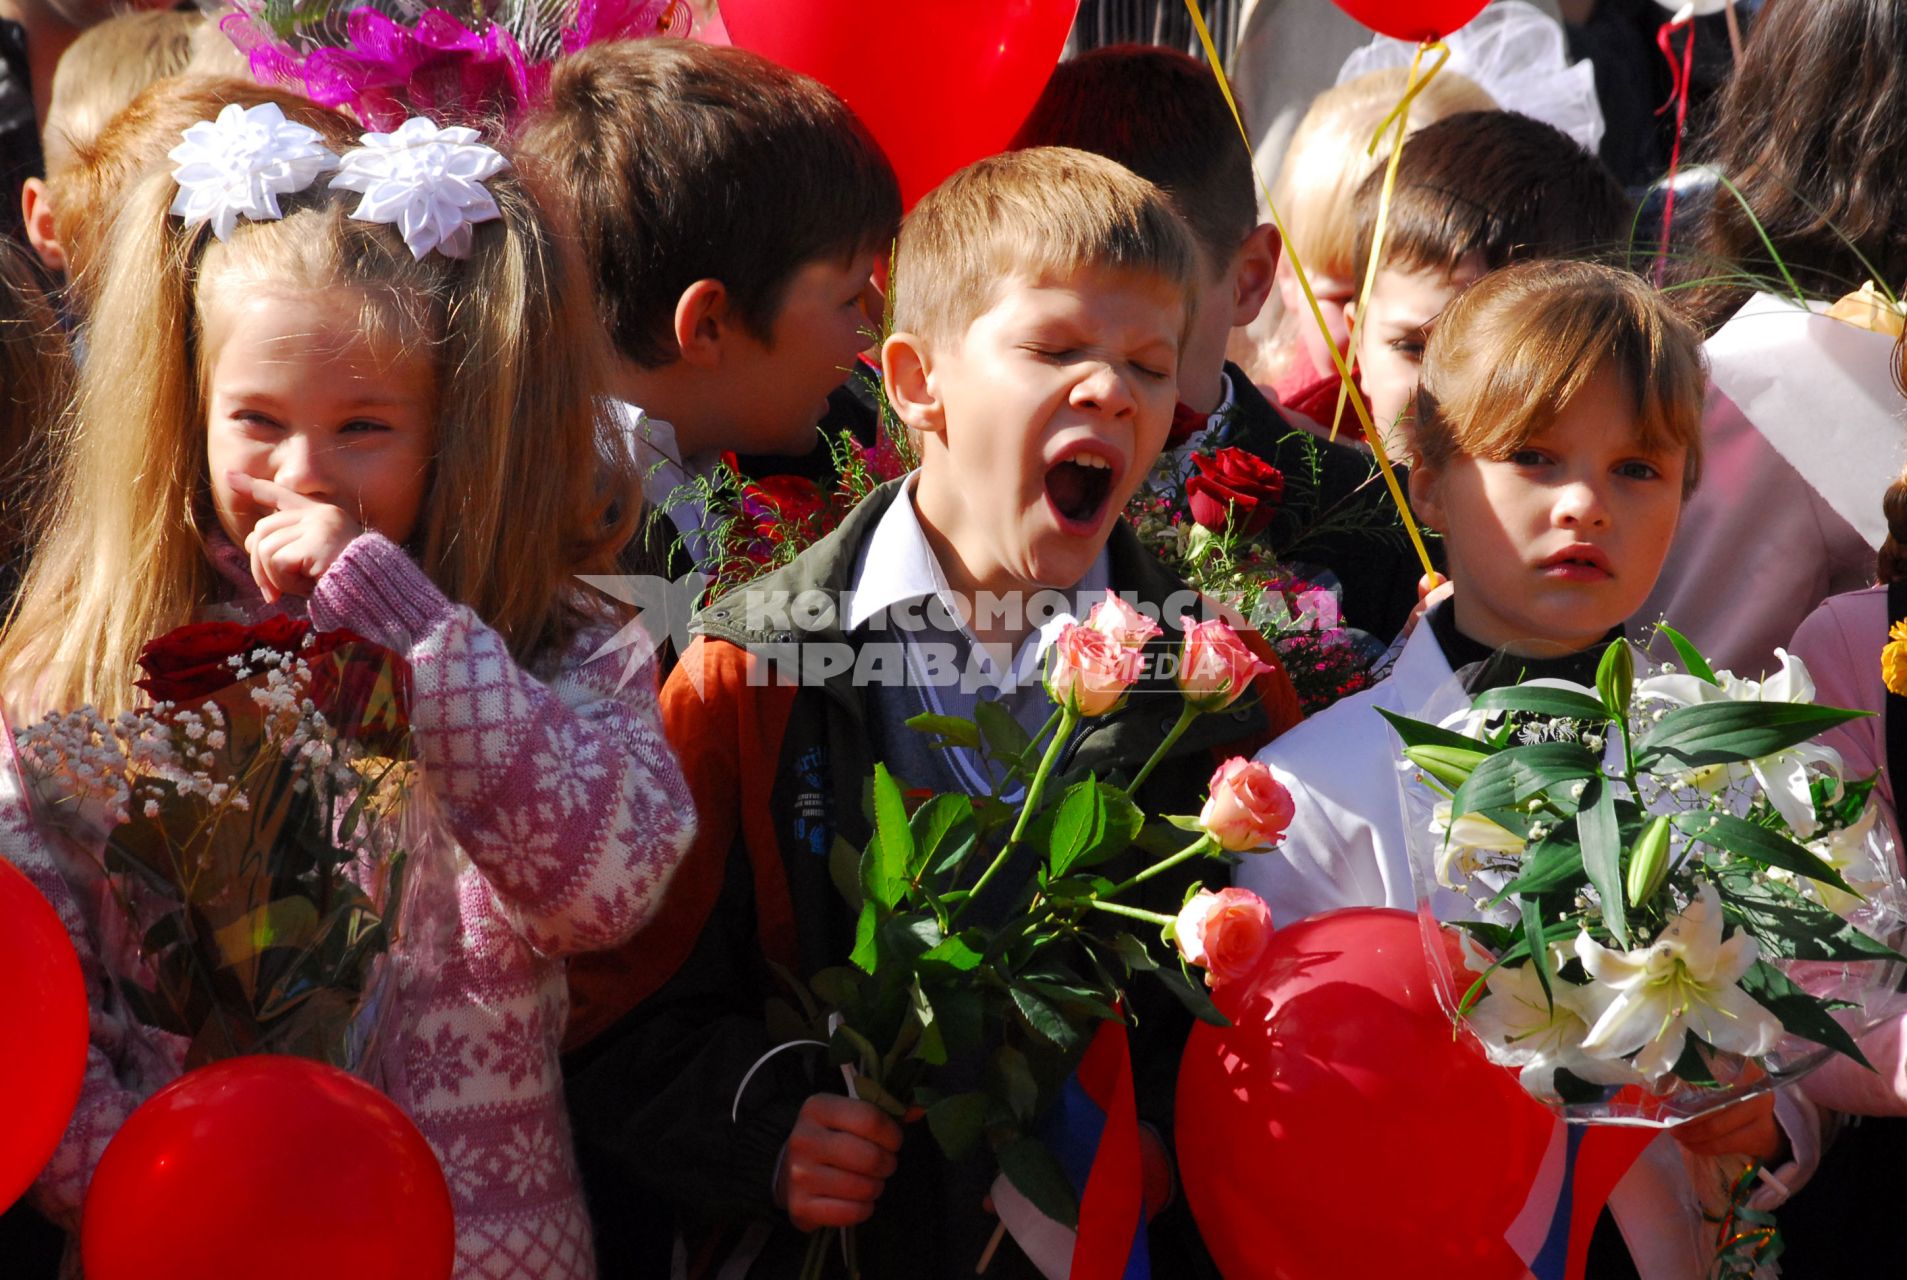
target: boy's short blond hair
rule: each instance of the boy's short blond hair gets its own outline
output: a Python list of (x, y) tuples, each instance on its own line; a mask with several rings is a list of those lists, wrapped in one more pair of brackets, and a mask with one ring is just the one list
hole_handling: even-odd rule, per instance
[(1632, 273), (1593, 263), (1541, 259), (1492, 271), (1457, 297), (1437, 320), (1426, 349), (1416, 399), (1415, 445), (1422, 463), (1440, 469), (1459, 454), (1503, 460), (1550, 425), (1592, 378), (1606, 369), (1617, 373), (1630, 399), (1643, 449), (1685, 453), (1684, 494), (1694, 489), (1702, 466), (1702, 415), (1707, 377), (1700, 336), (1650, 285)]
[(1153, 275), (1185, 297), (1189, 327), (1196, 280), (1197, 250), (1190, 232), (1159, 188), (1110, 159), (1072, 148), (1036, 147), (990, 157), (970, 165), (924, 196), (901, 225), (891, 290), (894, 328), (932, 340), (955, 341), (994, 303), (1007, 280), (1064, 278), (1094, 268)]
[(62, 55), (53, 78), (51, 98), (43, 128), (43, 146), (47, 174), (51, 180), (75, 163), (76, 153), (88, 147), (110, 121), (152, 82), (185, 73), (193, 57), (195, 33), (207, 25), (199, 12), (166, 9), (121, 13), (85, 30)]
[[(1352, 216), (1353, 199), (1366, 177), (1389, 159), (1389, 133), (1373, 155), (1369, 149), (1374, 132), (1395, 107), (1408, 85), (1409, 73), (1404, 67), (1372, 71), (1317, 95), (1292, 135), (1271, 192), (1294, 248), (1305, 265), (1339, 279), (1351, 277), (1355, 250), (1356, 219)], [(1411, 123), (1416, 128), (1461, 112), (1496, 110), (1498, 105), (1477, 83), (1448, 70), (1433, 78), (1411, 105)]]

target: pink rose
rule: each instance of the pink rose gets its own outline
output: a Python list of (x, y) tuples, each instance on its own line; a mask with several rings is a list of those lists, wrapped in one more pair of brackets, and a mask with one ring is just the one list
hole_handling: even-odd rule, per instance
[(1201, 712), (1216, 712), (1228, 707), (1245, 691), (1256, 676), (1272, 669), (1247, 647), (1234, 630), (1220, 618), (1198, 624), (1191, 616), (1181, 616), (1184, 635), (1177, 677), (1179, 688), (1187, 700)]
[(1163, 633), (1158, 623), (1108, 589), (1105, 600), (1093, 606), (1088, 616), (1087, 626), (1106, 635), (1116, 643), (1129, 650), (1140, 650), (1153, 638)]
[(1238, 853), (1268, 848), (1279, 842), (1296, 813), (1293, 798), (1265, 764), (1235, 756), (1221, 765), (1210, 781), (1208, 799), (1199, 816), (1200, 826), (1227, 851)]
[(1046, 676), (1047, 691), (1056, 703), (1071, 708), (1082, 717), (1097, 717), (1113, 709), (1122, 701), (1129, 686), (1138, 678), (1143, 663), (1139, 654), (1122, 646), (1103, 632), (1073, 621), (1064, 625), (1051, 647)]
[(1216, 892), (1202, 889), (1181, 908), (1175, 924), (1175, 941), (1186, 962), (1205, 969), (1208, 988), (1247, 976), (1253, 969), (1269, 943), (1273, 923), (1266, 902), (1248, 889), (1229, 887)]

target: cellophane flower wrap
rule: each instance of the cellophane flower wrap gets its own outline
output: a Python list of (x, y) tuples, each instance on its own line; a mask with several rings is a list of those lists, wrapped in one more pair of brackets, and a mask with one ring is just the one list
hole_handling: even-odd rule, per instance
[[(1249, 697), (1262, 663), (1240, 664), (1222, 696), (1197, 678), (1196, 646), (1244, 649), (1222, 621), (1173, 642), (1151, 618), (1109, 593), (1083, 623), (1064, 616), (1045, 629), (1044, 683), (1054, 709), (1044, 727), (1031, 735), (999, 704), (981, 700), (973, 720), (929, 713), (908, 722), (944, 750), (973, 752), (989, 763), (996, 785), (989, 795), (915, 793), (877, 764), (870, 791), (874, 835), (863, 851), (837, 847), (834, 879), (859, 917), (849, 965), (821, 972), (799, 990), (786, 1034), (826, 1048), (859, 1097), (902, 1119), (920, 1114), (949, 1160), (989, 1157), (1016, 1189), (1052, 1220), (1071, 1226), (1079, 1213), (1075, 1189), (1042, 1135), (1041, 1121), (1101, 1023), (1129, 1021), (1131, 985), (1160, 982), (1197, 1017), (1225, 1025), (1206, 988), (1245, 977), (1267, 944), (1272, 923), (1263, 902), (1245, 889), (1203, 890), (1197, 882), (1157, 879), (1188, 864), (1266, 855), (1294, 816), (1291, 796), (1265, 765), (1234, 757), (1213, 774), (1202, 814), (1150, 820), (1134, 799), (1146, 777), (1201, 716), (1229, 711)], [(1176, 719), (1146, 763), (1128, 775), (1104, 778), (1070, 764), (1081, 735), (1137, 698), (1173, 699)], [(833, 1255), (831, 1232), (816, 1232), (804, 1275), (821, 1276)], [(1157, 672), (1142, 690), (1149, 664), (1162, 662), (1181, 675), (1176, 686)], [(859, 1276), (851, 1239), (844, 1243), (848, 1274)]]
[(1846, 778), (1839, 754), (1814, 739), (1864, 713), (1815, 705), (1813, 684), (1800, 660), (1780, 652), (1781, 669), (1757, 682), (1714, 670), (1688, 641), (1666, 626), (1659, 630), (1676, 661), (1638, 673), (1634, 647), (1618, 639), (1602, 655), (1595, 689), (1546, 680), (1486, 691), (1437, 723), (1386, 714), (1404, 744), (1400, 766), (1425, 928), (1462, 928), (1469, 969), (1442, 972), (1445, 1001), (1494, 1060), (1519, 1071), (1524, 1086), (1577, 1120), (1620, 1119), (1672, 1123), (1795, 1078), (1836, 1052), (1863, 1061), (1856, 1041), (1906, 970), (1897, 949), (1907, 931), (1907, 888), (1873, 802), (1874, 778)]
[(86, 913), (94, 944), (119, 999), (139, 1022), (168, 1038), (185, 1069), (244, 1053), (284, 1053), (320, 1060), (384, 1084), (382, 1050), (393, 1040), (398, 983), (414, 998), (434, 975), (441, 940), (423, 927), (419, 877), (449, 881), (435, 870), (409, 727), (410, 672), (402, 657), (346, 631), (317, 632), (301, 621), (278, 616), (252, 627), (220, 622), (188, 625), (150, 643), (140, 657), (149, 703), (107, 719), (89, 707), (51, 715), (17, 734), (17, 757), (35, 810)]

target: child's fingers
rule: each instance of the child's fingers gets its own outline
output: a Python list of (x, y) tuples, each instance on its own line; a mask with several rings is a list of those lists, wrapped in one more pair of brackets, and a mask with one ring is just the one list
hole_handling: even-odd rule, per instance
[(308, 595), (314, 577), (309, 566), (314, 557), (304, 527), (298, 525), (273, 531), (258, 541), (259, 554), (265, 563), (276, 587), (282, 595)]
[(279, 530), (295, 527), (302, 518), (299, 513), (274, 511), (267, 514), (259, 519), (247, 535), (245, 541), (245, 550), (249, 553), (262, 539)]
[(323, 505), (316, 500), (301, 495), (272, 481), (229, 470), (226, 474), (227, 480), (235, 492), (275, 511), (295, 511)]

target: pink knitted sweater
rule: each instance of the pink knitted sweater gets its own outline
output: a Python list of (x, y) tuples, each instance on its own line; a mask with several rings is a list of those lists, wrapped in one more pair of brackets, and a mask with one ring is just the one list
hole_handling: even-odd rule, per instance
[[(561, 1097), (558, 1049), (568, 1011), (563, 956), (618, 945), (647, 921), (693, 834), (693, 803), (659, 724), (655, 671), (643, 670), (619, 690), (620, 661), (586, 662), (607, 633), (582, 634), (538, 679), (516, 667), (502, 638), (467, 609), (450, 602), (402, 550), (376, 534), (364, 534), (325, 573), (308, 604), (311, 621), (321, 629), (347, 627), (406, 656), (414, 672), (413, 735), (424, 778), (455, 842), (457, 922), (446, 965), (421, 1002), (401, 1008), (396, 1054), (403, 1100), (444, 1166), (456, 1211), (458, 1280), (587, 1280), (595, 1275), (591, 1239)], [(178, 1072), (179, 1047), (133, 1021), (111, 995), (76, 903), (32, 823), (12, 769), (0, 771), (0, 854), (24, 870), (60, 911), (79, 948), (92, 999), (91, 1042), (82, 1097), (60, 1147), (35, 1185), (34, 1203), (69, 1230), (76, 1228), (90, 1174), (115, 1131), (137, 1105)], [(263, 612), (252, 591), (240, 606)]]

